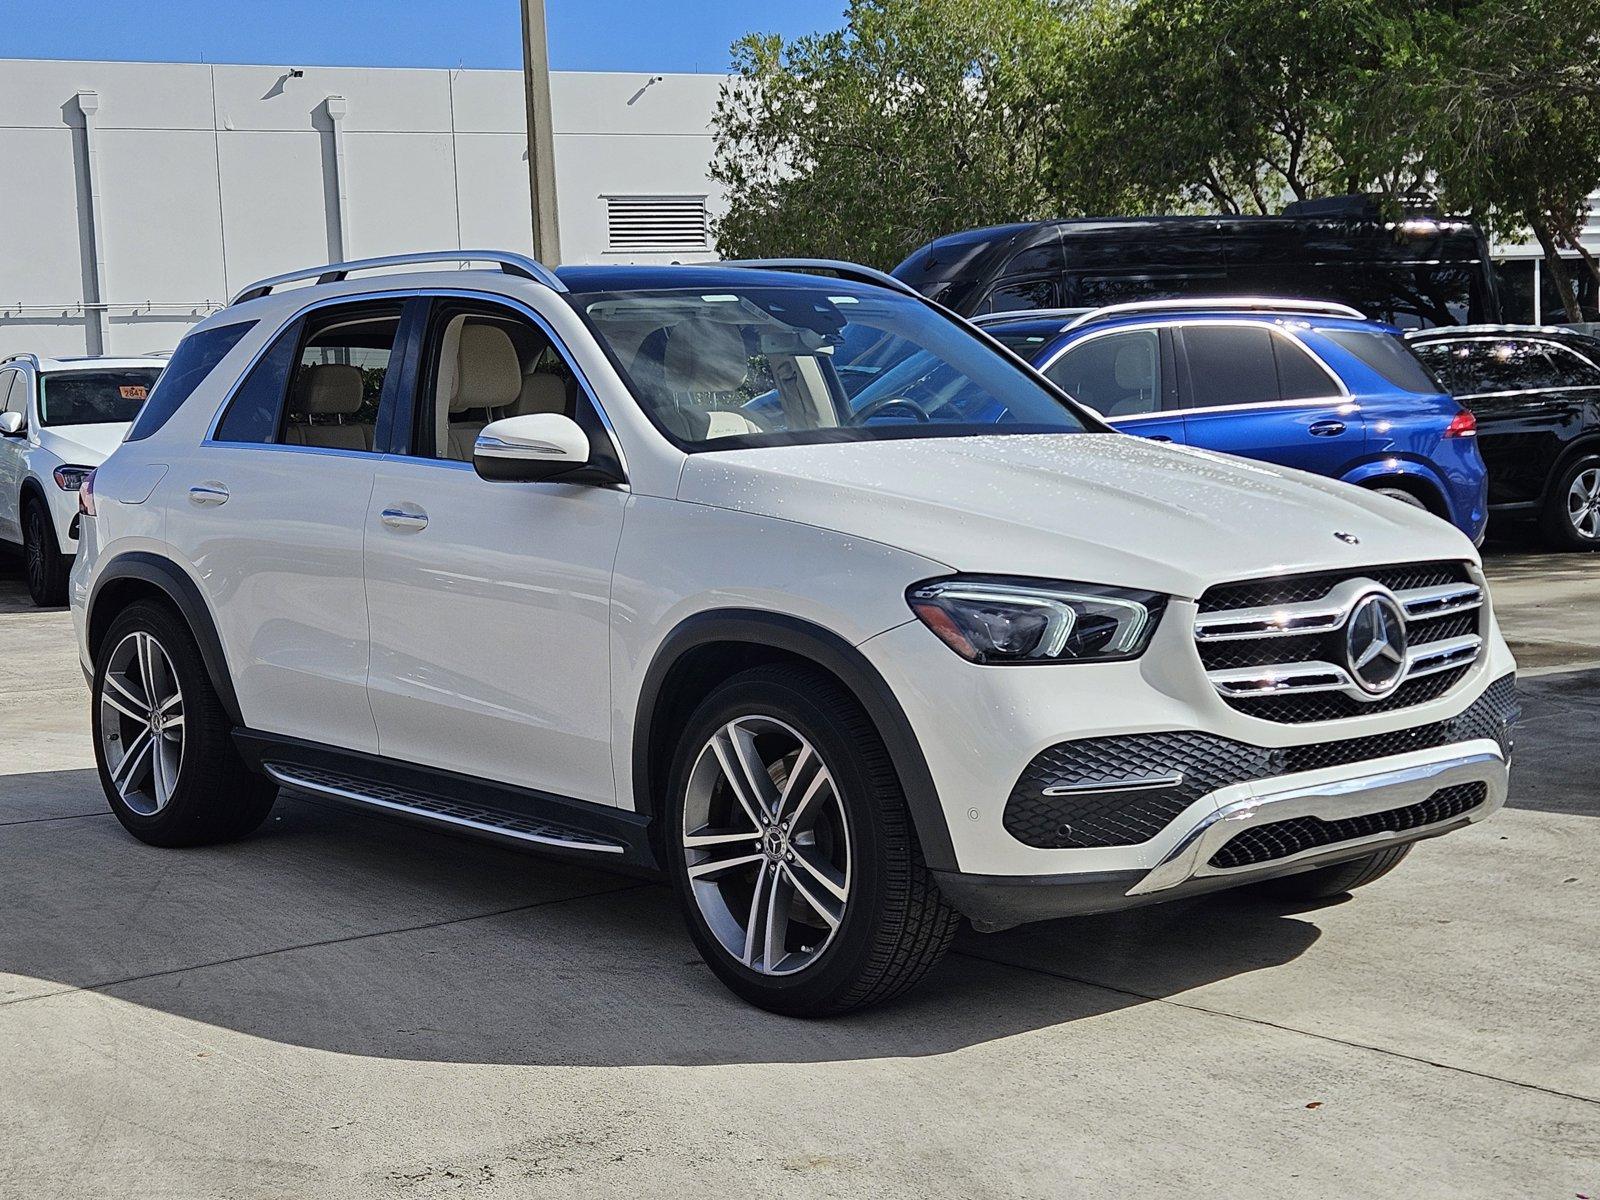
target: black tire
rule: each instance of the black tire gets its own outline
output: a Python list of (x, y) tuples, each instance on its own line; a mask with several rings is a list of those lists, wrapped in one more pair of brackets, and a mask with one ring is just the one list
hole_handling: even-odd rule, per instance
[(1278, 899), (1296, 901), (1314, 901), (1334, 898), (1376, 881), (1397, 867), (1411, 851), (1413, 845), (1409, 843), (1377, 852), (1363, 857), (1265, 881), (1251, 886), (1257, 893)]
[(1424, 500), (1409, 490), (1395, 486), (1377, 486), (1370, 489), (1377, 494), (1386, 496), (1426, 512), (1432, 511)]
[[(128, 832), (145, 843), (163, 847), (195, 846), (238, 839), (254, 830), (266, 818), (277, 796), (275, 783), (248, 770), (232, 741), (233, 724), (222, 707), (188, 626), (173, 609), (154, 601), (139, 601), (117, 615), (99, 648), (92, 687), (91, 714), (98, 772), (111, 809)], [(112, 776), (107, 734), (115, 735), (128, 748), (142, 726), (111, 714), (120, 723), (117, 730), (107, 728), (106, 678), (117, 648), (135, 634), (148, 634), (163, 653), (181, 692), (182, 740), (175, 781), (168, 798), (153, 812), (142, 812), (122, 794)]]
[(33, 603), (39, 607), (58, 607), (66, 604), (70, 561), (61, 553), (48, 509), (42, 501), (33, 498), (27, 502), (22, 519), (24, 568), (27, 585)]
[(1544, 540), (1554, 548), (1573, 551), (1600, 551), (1600, 515), (1587, 518), (1584, 523), (1588, 529), (1598, 531), (1591, 535), (1581, 528), (1569, 502), (1569, 496), (1580, 476), (1586, 476), (1600, 483), (1600, 455), (1582, 455), (1561, 470), (1554, 478), (1540, 515), (1540, 527)]
[[(946, 954), (960, 918), (941, 895), (926, 866), (899, 780), (880, 736), (867, 714), (830, 675), (811, 667), (780, 665), (750, 669), (724, 682), (705, 698), (685, 725), (675, 756), (661, 833), (666, 859), (691, 935), (703, 959), (728, 988), (754, 1005), (790, 1016), (829, 1016), (885, 1001), (916, 984)], [(800, 955), (815, 955), (793, 974), (766, 974), (735, 957), (712, 930), (690, 883), (684, 817), (690, 780), (714, 734), (742, 718), (779, 723), (807, 740), (835, 785), (826, 791), (828, 812), (847, 826), (848, 896), (836, 926), (818, 948), (799, 944)], [(802, 919), (815, 916), (796, 894), (790, 907)], [(725, 773), (711, 790), (730, 788)], [(775, 855), (772, 879), (780, 878)]]

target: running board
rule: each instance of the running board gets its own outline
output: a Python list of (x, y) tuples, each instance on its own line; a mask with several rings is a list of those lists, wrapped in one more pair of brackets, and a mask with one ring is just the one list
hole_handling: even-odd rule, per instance
[(555, 849), (609, 855), (626, 855), (627, 847), (620, 841), (502, 810), (458, 800), (447, 799), (420, 791), (331, 770), (280, 761), (262, 760), (261, 768), (281, 785), (442, 825)]

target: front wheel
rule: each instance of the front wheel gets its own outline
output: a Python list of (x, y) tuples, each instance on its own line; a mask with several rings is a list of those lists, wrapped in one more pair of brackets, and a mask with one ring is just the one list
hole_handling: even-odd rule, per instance
[(61, 554), (48, 508), (35, 498), (27, 506), (23, 521), (24, 557), (27, 586), (33, 603), (39, 607), (59, 607), (67, 602), (68, 559)]
[(901, 787), (882, 742), (866, 713), (831, 677), (813, 668), (781, 666), (748, 670), (716, 688), (690, 718), (676, 754), (665, 833), (670, 871), (692, 936), (705, 962), (732, 991), (759, 1007), (794, 1016), (831, 1015), (886, 1000), (918, 982), (946, 952), (959, 922), (925, 867)]
[(1600, 456), (1590, 455), (1579, 459), (1568, 466), (1556, 477), (1542, 512), (1541, 525), (1546, 538), (1556, 548), (1572, 550), (1600, 550)]
[(154, 602), (132, 604), (113, 621), (97, 659), (92, 689), (91, 714), (98, 772), (112, 811), (127, 830), (142, 841), (165, 848), (226, 841), (247, 834), (264, 820), (276, 797), (276, 785), (248, 770), (232, 742), (232, 728), (186, 624), (170, 609)]

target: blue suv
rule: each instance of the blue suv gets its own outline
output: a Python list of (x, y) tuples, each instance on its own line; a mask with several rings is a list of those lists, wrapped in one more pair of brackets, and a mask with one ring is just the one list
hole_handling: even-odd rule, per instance
[(1476, 443), (1475, 418), (1452, 399), (1413, 354), (1394, 326), (1366, 320), (1354, 309), (1332, 303), (1250, 299), (1210, 298), (1121, 304), (1086, 312), (1031, 311), (975, 317), (978, 324), (1120, 430), (1146, 437), (1259, 459), (1360, 485), (1432, 511), (1480, 542), (1487, 520), (1486, 471)]

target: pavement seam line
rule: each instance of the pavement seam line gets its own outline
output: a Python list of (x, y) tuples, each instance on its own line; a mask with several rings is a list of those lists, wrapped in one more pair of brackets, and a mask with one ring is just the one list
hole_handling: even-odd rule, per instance
[(24, 818), (16, 820), (0, 821), (0, 828), (25, 824), (84, 819), (98, 817), (109, 817), (115, 815), (108, 810), (103, 811), (61, 815), (48, 817)]
[(653, 881), (643, 881), (621, 887), (533, 902), (501, 909), (403, 927), (371, 931), (266, 950), (122, 978), (81, 985), (68, 985), (58, 990), (0, 1002), (0, 1008), (84, 992), (96, 992), (120, 986), (283, 954), (349, 943), (369, 939), (440, 928), (573, 902), (627, 893), (654, 886)]
[(1353, 1049), (1365, 1050), (1394, 1058), (1565, 1099), (1600, 1106), (1600, 1099), (1456, 1065), (1400, 1051), (1206, 1006), (1148, 994), (1044, 968), (993, 958), (963, 950), (956, 950), (951, 953), (970, 959), (1086, 986), (1133, 998), (1303, 1036)]

